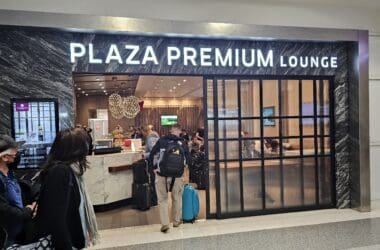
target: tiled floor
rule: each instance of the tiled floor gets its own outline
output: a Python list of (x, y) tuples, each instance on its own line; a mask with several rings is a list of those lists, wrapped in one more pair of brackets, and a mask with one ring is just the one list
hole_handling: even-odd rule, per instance
[(163, 234), (159, 232), (160, 225), (139, 226), (115, 229), (101, 230), (102, 239), (100, 244), (91, 249), (160, 249), (160, 246), (169, 249), (263, 249), (352, 249), (365, 250), (362, 246), (375, 247), (367, 249), (376, 249), (377, 244), (380, 244), (380, 222), (380, 203), (374, 203), (372, 212), (362, 213), (349, 209), (332, 209), (260, 216), (232, 219), (199, 221), (194, 224), (186, 224), (176, 229), (171, 228), (168, 234)]
[[(98, 223), (99, 229), (109, 229), (126, 227), (147, 225), (160, 224), (158, 206), (153, 207), (146, 211), (140, 211), (132, 208), (132, 206), (122, 208), (106, 212), (98, 213), (96, 214)], [(206, 201), (205, 190), (200, 190), (198, 191), (200, 203), (200, 213), (198, 218), (201, 220), (206, 218), (206, 206), (205, 208)], [(169, 196), (169, 208), (171, 203), (170, 194)]]

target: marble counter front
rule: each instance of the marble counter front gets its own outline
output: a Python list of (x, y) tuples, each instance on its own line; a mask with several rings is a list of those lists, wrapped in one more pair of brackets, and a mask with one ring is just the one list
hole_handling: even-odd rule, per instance
[(94, 205), (103, 205), (127, 199), (132, 197), (133, 170), (126, 170), (113, 172), (109, 172), (109, 167), (114, 167), (130, 165), (141, 158), (141, 152), (122, 152), (122, 153), (88, 156), (87, 158), (90, 168), (84, 173), (84, 179), (87, 190)]

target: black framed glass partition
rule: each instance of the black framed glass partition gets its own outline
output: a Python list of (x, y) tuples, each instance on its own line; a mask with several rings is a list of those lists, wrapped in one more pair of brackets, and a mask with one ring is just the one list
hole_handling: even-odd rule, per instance
[(254, 214), (333, 207), (335, 203), (334, 164), (334, 136), (332, 86), (332, 77), (255, 77), (251, 79), (230, 77), (224, 78), (206, 78), (205, 84), (207, 115), (206, 128), (208, 132), (207, 149), (210, 164), (209, 171), (209, 214), (222, 218)]

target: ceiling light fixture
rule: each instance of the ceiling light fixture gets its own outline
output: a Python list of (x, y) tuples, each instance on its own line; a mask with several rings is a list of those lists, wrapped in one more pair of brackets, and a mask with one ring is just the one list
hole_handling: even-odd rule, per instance
[(173, 90), (177, 89), (176, 88), (176, 86), (173, 86)]
[(83, 94), (85, 94), (85, 91), (82, 91)]
[(183, 82), (186, 82), (188, 80), (184, 79)]
[(88, 94), (84, 94), (87, 96), (88, 96)]
[(101, 89), (104, 89), (106, 87), (102, 86)]
[(96, 80), (99, 81), (100, 80), (97, 76)]
[(176, 84), (179, 86), (181, 86), (181, 83)]
[(78, 90), (81, 90), (81, 88), (78, 88)]

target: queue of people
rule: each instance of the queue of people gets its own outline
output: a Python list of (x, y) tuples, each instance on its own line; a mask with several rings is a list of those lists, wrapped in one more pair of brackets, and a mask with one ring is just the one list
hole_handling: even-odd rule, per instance
[[(18, 145), (9, 135), (0, 135), (0, 242), (4, 244), (3, 248), (16, 249), (21, 246), (30, 246), (30, 248), (43, 249), (81, 249), (97, 243), (99, 239), (96, 219), (93, 207), (85, 188), (83, 177), (88, 167), (86, 158), (89, 153), (91, 143), (88, 130), (82, 127), (71, 129), (66, 129), (59, 132), (54, 141), (44, 164), (36, 179), (39, 185), (38, 195), (32, 198), (25, 199), (22, 188), (21, 180), (16, 177), (13, 172), (20, 158), (17, 152)], [(204, 140), (201, 133), (195, 133), (191, 139), (186, 131), (177, 126), (173, 126), (169, 135), (160, 137), (151, 124), (144, 129), (140, 131), (145, 140), (145, 149), (144, 156), (148, 160), (149, 171), (155, 184), (156, 204), (159, 204), (160, 217), (162, 225), (161, 232), (167, 232), (169, 228), (168, 202), (168, 192), (172, 193), (174, 220), (173, 226), (178, 227), (182, 222), (182, 195), (184, 184), (184, 167), (191, 164), (191, 157), (190, 153), (201, 149)], [(170, 144), (172, 154), (161, 154)], [(180, 152), (180, 159), (175, 155)]]
[(0, 138), (0, 223), (4, 248), (15, 249), (22, 247), (26, 249), (81, 249), (97, 243), (99, 238), (95, 214), (82, 178), (88, 166), (86, 159), (89, 148), (87, 134), (81, 129), (67, 129), (60, 131), (54, 141), (46, 161), (40, 172), (38, 179), (41, 185), (39, 195), (31, 204), (24, 204), (20, 181), (14, 176), (11, 163), (15, 163), (17, 152), (17, 145), (11, 137), (3, 134)]

